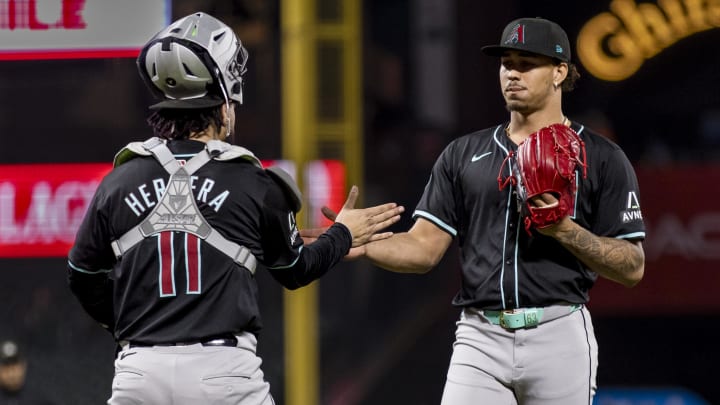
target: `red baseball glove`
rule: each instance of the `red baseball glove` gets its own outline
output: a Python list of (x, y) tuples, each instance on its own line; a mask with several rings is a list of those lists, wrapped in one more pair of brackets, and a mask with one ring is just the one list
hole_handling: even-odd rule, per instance
[[(512, 177), (502, 182), (502, 175), (498, 178), (501, 190), (509, 181), (517, 185), (520, 198), (525, 208), (525, 226), (528, 231), (532, 228), (542, 228), (556, 223), (574, 211), (577, 186), (577, 168), (582, 168), (583, 179), (587, 176), (586, 152), (584, 143), (573, 129), (563, 124), (553, 124), (532, 134), (518, 146), (518, 152), (507, 157), (512, 160), (513, 156), (516, 164), (512, 169)], [(558, 201), (555, 205), (538, 207), (530, 200), (544, 193), (552, 194)]]

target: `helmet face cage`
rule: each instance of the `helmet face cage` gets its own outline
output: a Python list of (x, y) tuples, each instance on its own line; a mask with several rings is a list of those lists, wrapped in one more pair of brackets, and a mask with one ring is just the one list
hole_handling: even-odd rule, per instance
[[(221, 96), (228, 102), (232, 100), (242, 103), (242, 77), (247, 68), (248, 53), (230, 27), (211, 16), (203, 13), (196, 13), (176, 21), (159, 33), (145, 45), (138, 59), (138, 65), (141, 75), (153, 92), (166, 98), (175, 99), (197, 98), (207, 96), (209, 92), (216, 96)], [(168, 83), (183, 85), (183, 80), (196, 89), (178, 98), (168, 86)], [(203, 75), (190, 67), (199, 59), (202, 63), (207, 71)], [(159, 58), (157, 52), (170, 52), (175, 54), (170, 58)], [(197, 80), (204, 82), (205, 89), (197, 89)], [(189, 50), (192, 54), (183, 53), (182, 50)], [(167, 66), (159, 62), (170, 61)]]
[(242, 91), (243, 81), (242, 76), (246, 73), (247, 69), (246, 65), (249, 56), (247, 50), (242, 45), (239, 39), (236, 38), (237, 48), (234, 56), (230, 60), (226, 68), (222, 71), (224, 78), (225, 87), (227, 90), (228, 97), (242, 104)]
[[(246, 65), (249, 57), (247, 50), (242, 45), (239, 39), (237, 41), (237, 51), (235, 57), (231, 61), (226, 71), (226, 73), (229, 77), (228, 83), (233, 83), (233, 85), (230, 89), (231, 96), (234, 91), (239, 92), (240, 98), (239, 102), (242, 103), (242, 87), (243, 83), (242, 76), (246, 73), (247, 69)], [(237, 85), (237, 89), (233, 88)]]

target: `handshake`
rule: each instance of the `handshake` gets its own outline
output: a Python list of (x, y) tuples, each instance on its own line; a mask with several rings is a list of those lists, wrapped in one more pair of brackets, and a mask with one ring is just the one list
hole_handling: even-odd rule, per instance
[[(392, 202), (366, 208), (355, 208), (359, 192), (358, 186), (352, 186), (347, 199), (340, 212), (336, 213), (328, 207), (322, 207), (322, 212), (324, 216), (332, 221), (345, 225), (349, 230), (352, 236), (352, 247), (346, 258), (356, 258), (362, 255), (362, 251), (358, 248), (368, 243), (392, 237), (393, 232), (381, 232), (400, 220), (400, 216), (404, 211), (404, 207)], [(309, 244), (315, 241), (320, 235), (326, 231), (328, 227), (301, 229), (300, 234), (305, 244)]]

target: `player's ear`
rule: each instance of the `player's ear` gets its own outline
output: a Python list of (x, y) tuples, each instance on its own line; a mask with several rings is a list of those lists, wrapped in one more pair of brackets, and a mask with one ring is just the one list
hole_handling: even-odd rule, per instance
[(561, 62), (554, 66), (553, 77), (553, 83), (557, 83), (558, 85), (564, 81), (568, 74), (569, 67), (567, 63)]
[(221, 117), (223, 121), (224, 122), (228, 120), (229, 116), (229, 103), (223, 103), (221, 106)]
[(230, 110), (235, 107), (233, 104), (228, 102), (221, 105), (220, 110), (221, 114), (221, 118), (222, 124), (217, 130), (220, 140), (224, 140), (231, 136), (233, 131), (232, 126), (234, 122), (234, 115), (232, 115), (234, 111)]

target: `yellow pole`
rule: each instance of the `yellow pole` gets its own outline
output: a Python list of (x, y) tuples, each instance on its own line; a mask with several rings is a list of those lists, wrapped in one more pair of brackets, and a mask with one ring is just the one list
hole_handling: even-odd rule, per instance
[[(362, 88), (363, 78), (362, 65), (362, 32), (361, 28), (362, 16), (362, 0), (349, 0), (344, 2), (346, 6), (344, 17), (345, 30), (343, 40), (345, 50), (343, 64), (345, 89), (344, 94), (345, 105), (344, 118), (346, 129), (343, 135), (345, 139), (345, 158), (349, 182), (364, 189), (363, 163), (364, 151), (362, 139), (363, 127)], [(357, 202), (359, 206), (363, 205), (364, 197)]]
[[(314, 16), (314, 0), (285, 0), (281, 5), (282, 43), (282, 115), (283, 157), (296, 163), (298, 185), (303, 191), (302, 172), (305, 164), (315, 157), (314, 122), (315, 110), (314, 101), (315, 97)], [(318, 405), (318, 359), (317, 282), (295, 291), (284, 291), (284, 318), (285, 332), (284, 337), (285, 359), (285, 402), (289, 405)], [(298, 216), (298, 224), (302, 227), (306, 226), (306, 213), (302, 210)]]
[[(363, 188), (362, 107), (362, 81), (361, 0), (286, 0), (281, 2), (282, 50), (282, 108), (283, 157), (294, 161), (298, 170), (298, 185), (304, 190), (302, 173), (307, 163), (318, 158), (338, 159), (345, 162), (348, 184), (355, 184)], [(289, 405), (319, 405), (318, 297), (319, 283), (315, 283), (284, 295), (286, 384), (285, 389), (285, 402)], [(297, 221), (301, 227), (307, 226), (307, 212), (301, 211)], [(361, 198), (357, 206), (363, 206)]]

